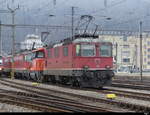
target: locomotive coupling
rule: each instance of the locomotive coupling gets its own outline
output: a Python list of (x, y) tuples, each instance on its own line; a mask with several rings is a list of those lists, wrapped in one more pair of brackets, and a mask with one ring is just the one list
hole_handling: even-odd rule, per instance
[(110, 69), (112, 68), (108, 65), (104, 67), (109, 70)]

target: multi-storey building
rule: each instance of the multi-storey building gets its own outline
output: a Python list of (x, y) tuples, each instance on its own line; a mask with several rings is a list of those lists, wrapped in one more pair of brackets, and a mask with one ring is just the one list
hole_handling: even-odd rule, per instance
[[(38, 48), (45, 46), (44, 45), (41, 40), (39, 36), (35, 35), (27, 35), (26, 39), (24, 40), (26, 41), (21, 42), (21, 50), (30, 50), (33, 48), (31, 47)], [(33, 45), (34, 45), (34, 46), (33, 47)]]
[(148, 71), (150, 71), (150, 35), (148, 33), (144, 33), (142, 39), (143, 39), (142, 42), (142, 46), (143, 54), (142, 52), (143, 56), (143, 70)]
[(139, 55), (138, 50), (138, 45), (139, 47), (137, 40), (138, 42), (138, 38), (135, 36), (131, 36), (119, 35), (121, 36), (115, 35), (116, 36), (112, 35), (100, 35), (99, 38), (100, 39), (103, 41), (108, 41), (112, 42), (113, 46), (113, 50), (114, 64), (115, 69), (116, 67), (117, 72), (118, 70), (123, 71), (132, 71), (136, 69), (137, 71), (139, 67), (138, 60), (139, 60), (137, 55)]

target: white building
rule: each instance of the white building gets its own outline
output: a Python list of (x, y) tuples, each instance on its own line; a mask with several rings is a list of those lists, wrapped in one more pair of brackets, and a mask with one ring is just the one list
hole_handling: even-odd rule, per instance
[(32, 48), (34, 44), (34, 48), (39, 48), (44, 46), (44, 44), (42, 42), (40, 37), (36, 35), (31, 34), (33, 35), (27, 35), (26, 39), (24, 40), (26, 41), (21, 42), (21, 47), (20, 45), (21, 50), (28, 50), (32, 49)]
[(132, 69), (133, 68), (138, 68), (138, 64), (136, 63), (138, 63), (137, 48), (137, 41), (136, 36), (132, 36), (116, 35), (100, 35), (99, 38), (100, 39), (103, 41), (107, 41), (112, 42), (113, 46), (113, 56), (114, 68), (118, 70), (123, 70), (121, 69), (128, 71)]
[[(140, 49), (140, 40), (139, 35), (126, 36), (116, 35), (99, 35), (99, 39), (101, 39), (103, 41), (107, 41), (112, 42), (113, 46), (114, 68), (118, 69), (116, 70), (123, 68), (125, 70), (127, 68), (134, 71), (135, 70), (139, 70), (140, 68), (140, 60), (141, 56)], [(142, 33), (142, 67), (143, 71), (150, 71), (150, 33)]]

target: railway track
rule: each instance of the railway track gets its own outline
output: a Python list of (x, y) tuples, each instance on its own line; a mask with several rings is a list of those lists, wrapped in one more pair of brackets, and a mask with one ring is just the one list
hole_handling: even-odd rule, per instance
[[(33, 86), (25, 85), (14, 82), (9, 81), (7, 80), (1, 79), (0, 82), (1, 84), (16, 88), (17, 88), (31, 93), (25, 93), (27, 92), (21, 93), (22, 92), (17, 93), (16, 92), (17, 96), (12, 93), (10, 96), (10, 92), (8, 95), (6, 92), (4, 96), (4, 93), (2, 94), (3, 96), (1, 96), (6, 98), (0, 98), (3, 100), (0, 100), (2, 102), (13, 103), (17, 103), (17, 105), (25, 105), (27, 108), (28, 106), (33, 108), (36, 110), (52, 112), (114, 112), (111, 110), (109, 110), (105, 108), (95, 106), (87, 105), (77, 102), (77, 101), (66, 98), (64, 98), (54, 95), (53, 93), (53, 96), (49, 90), (48, 90), (44, 92), (42, 91), (39, 91), (39, 89), (41, 90), (41, 88), (39, 88), (38, 87), (38, 92)], [(21, 98), (20, 96), (21, 94)]]
[(138, 92), (130, 91), (115, 89), (114, 89), (111, 87), (105, 87), (107, 88), (103, 88), (105, 89), (100, 92), (107, 94), (112, 94), (112, 93), (117, 95), (118, 96), (130, 98), (141, 100), (148, 101), (150, 100), (150, 92), (149, 94), (147, 93)]
[(114, 82), (127, 83), (141, 85), (145, 85), (150, 86), (150, 80), (144, 80), (140, 81), (142, 80), (138, 80), (124, 79), (117, 79), (117, 78), (112, 81)]
[[(86, 100), (94, 102), (96, 102), (111, 104), (116, 106), (125, 108), (130, 110), (144, 112), (150, 111), (150, 107), (149, 107), (142, 105), (134, 104), (126, 102), (116, 101), (118, 100), (112, 100), (101, 98), (96, 98), (82, 95), (78, 94), (79, 95), (67, 92), (59, 91), (58, 91), (50, 89), (49, 89), (38, 87), (38, 89), (30, 85), (22, 84), (11, 81), (5, 79), (1, 79), (0, 82), (1, 83), (5, 85), (9, 85), (9, 86), (17, 88), (31, 92), (34, 94), (38, 94), (38, 96), (41, 95), (39, 96), (44, 96), (45, 100), (46, 99), (52, 96), (52, 97), (57, 95), (58, 97), (58, 95), (62, 95), (62, 94), (67, 96), (76, 97), (80, 99)], [(114, 110), (103, 108), (97, 107), (96, 106), (89, 109), (87, 109), (91, 111), (89, 112), (92, 112), (93, 108), (98, 109), (100, 110), (96, 110), (94, 111), (98, 111), (102, 110), (100, 111), (110, 112), (114, 112)], [(67, 100), (72, 101), (74, 100), (67, 99)], [(59, 98), (59, 99), (63, 97), (62, 96), (60, 97)], [(71, 107), (70, 104), (69, 107)], [(84, 110), (83, 107), (82, 110)]]
[(111, 86), (116, 87), (128, 88), (133, 89), (147, 90), (150, 90), (150, 83), (148, 82), (142, 82), (136, 81), (132, 81), (124, 80), (126, 81), (120, 80), (114, 80)]
[(36, 95), (31, 94), (27, 93), (17, 92), (9, 93), (9, 94), (5, 92), (1, 93), (0, 94), (0, 102), (5, 103), (12, 104), (16, 103), (14, 104), (29, 108), (40, 111), (53, 112), (106, 112), (106, 111), (100, 108), (96, 107), (94, 107), (78, 103), (74, 101), (71, 101), (59, 99), (52, 97), (54, 98), (48, 99), (43, 99), (43, 98)]

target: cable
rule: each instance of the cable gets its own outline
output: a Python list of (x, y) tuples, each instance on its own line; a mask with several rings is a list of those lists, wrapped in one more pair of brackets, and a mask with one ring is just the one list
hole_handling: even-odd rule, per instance
[(128, 0), (122, 0), (118, 2), (110, 5), (109, 6), (108, 4), (106, 8), (102, 8), (103, 9), (96, 10), (90, 13), (91, 14), (97, 13), (97, 12), (101, 11), (105, 11), (106, 9), (107, 8), (110, 8), (120, 4), (126, 2)]
[(141, 20), (147, 17), (150, 17), (148, 15), (144, 15), (146, 16), (136, 18), (135, 20), (135, 18), (133, 19), (128, 20), (114, 24), (108, 26), (112, 26), (122, 24), (129, 23)]

